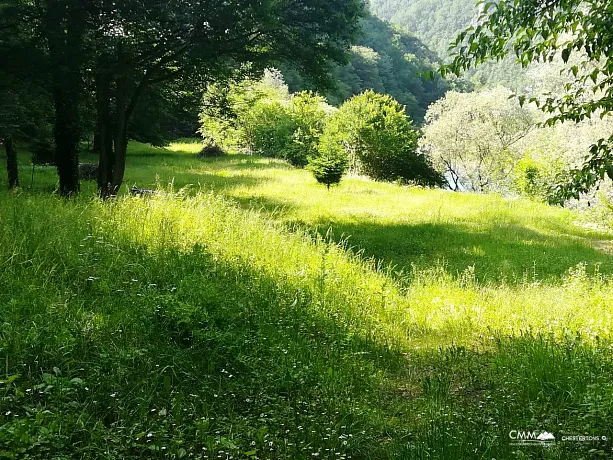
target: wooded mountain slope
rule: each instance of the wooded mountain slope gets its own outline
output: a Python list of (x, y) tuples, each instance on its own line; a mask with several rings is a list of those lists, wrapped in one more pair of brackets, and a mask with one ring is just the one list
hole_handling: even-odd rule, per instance
[[(407, 29), (421, 40), (444, 61), (450, 54), (449, 46), (456, 38), (460, 32), (469, 27), (479, 14), (479, 8), (476, 4), (476, 0), (371, 0), (370, 7), (373, 14), (391, 23)], [(512, 56), (504, 59), (500, 62), (484, 64), (477, 69), (466, 73), (466, 78), (471, 80), (476, 87), (501, 85), (519, 91), (523, 91), (532, 84), (525, 71), (515, 61)]]
[(459, 32), (468, 27), (477, 14), (476, 0), (370, 0), (371, 11), (380, 18), (405, 27), (417, 36), (442, 57), (447, 56), (449, 44), (456, 37)]
[[(436, 53), (432, 52), (420, 39), (400, 27), (394, 26), (376, 17), (368, 15), (363, 21), (361, 34), (351, 51), (350, 61), (347, 65), (337, 67), (333, 72), (337, 86), (326, 95), (331, 103), (337, 105), (354, 95), (368, 89), (391, 95), (407, 108), (407, 113), (418, 123), (422, 121), (428, 106), (442, 96), (449, 87), (448, 83), (441, 79), (425, 81), (423, 73), (433, 69), (437, 66), (439, 59)], [(281, 65), (282, 72), (291, 91), (296, 92), (309, 86), (304, 79), (295, 71)]]

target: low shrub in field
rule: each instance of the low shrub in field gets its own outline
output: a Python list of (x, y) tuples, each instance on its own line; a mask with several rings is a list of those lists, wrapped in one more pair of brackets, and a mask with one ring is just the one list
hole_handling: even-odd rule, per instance
[(79, 179), (89, 181), (98, 179), (98, 165), (93, 163), (79, 163)]
[(554, 197), (554, 186), (559, 176), (563, 171), (563, 165), (561, 162), (537, 160), (527, 154), (516, 164), (512, 174), (512, 185), (515, 191), (525, 196), (544, 201), (548, 201)]
[(312, 159), (309, 165), (309, 167), (318, 183), (325, 184), (329, 190), (331, 185), (335, 185), (339, 184), (347, 168), (347, 158), (342, 154), (335, 156), (331, 154), (323, 154)]
[(197, 155), (200, 158), (212, 158), (225, 156), (226, 152), (220, 147), (212, 143), (206, 143), (202, 148)]

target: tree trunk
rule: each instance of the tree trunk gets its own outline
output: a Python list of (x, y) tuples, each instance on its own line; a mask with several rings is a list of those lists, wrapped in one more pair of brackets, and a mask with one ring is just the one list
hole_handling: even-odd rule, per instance
[(97, 111), (97, 128), (99, 140), (98, 145), (99, 162), (98, 179), (98, 184), (99, 196), (104, 199), (109, 198), (112, 194), (112, 182), (114, 161), (113, 144), (113, 132), (111, 120), (110, 77), (106, 75), (97, 75), (96, 79)]
[(59, 190), (62, 196), (71, 196), (79, 191), (78, 159), (80, 134), (79, 104), (81, 93), (81, 52), (85, 23), (85, 13), (78, 1), (46, 0), (46, 18), (45, 31), (48, 42), (52, 81), (52, 91), (55, 109), (55, 121), (54, 134), (56, 146), (56, 164), (58, 172), (60, 185)]
[(100, 140), (99, 127), (97, 124), (94, 131), (93, 142), (91, 149), (94, 152), (99, 152), (100, 146)]
[[(117, 195), (124, 180), (128, 142), (128, 125), (142, 91), (150, 83), (147, 76), (135, 87), (131, 84), (127, 75), (109, 75), (101, 71), (96, 78), (97, 110), (97, 128), (99, 139), (99, 173), (98, 184), (100, 197), (105, 199)], [(118, 54), (117, 61), (121, 60), (121, 49)], [(99, 69), (104, 69), (103, 63), (98, 63)]]
[(79, 160), (78, 156), (79, 150), (78, 98), (73, 94), (63, 88), (56, 88), (54, 92), (55, 108), (56, 119), (54, 133), (56, 145), (56, 151), (55, 160), (59, 178), (59, 188), (61, 196), (70, 196), (79, 192), (79, 175), (78, 168)]
[(18, 169), (17, 157), (16, 152), (14, 145), (12, 136), (10, 135), (4, 139), (5, 144), (7, 164), (8, 180), (8, 186), (10, 190), (19, 186)]
[(127, 147), (127, 126), (128, 120), (127, 107), (128, 103), (127, 92), (127, 83), (125, 78), (120, 78), (117, 82), (117, 92), (116, 103), (114, 143), (114, 164), (112, 182), (113, 195), (117, 194), (122, 184), (125, 172)]

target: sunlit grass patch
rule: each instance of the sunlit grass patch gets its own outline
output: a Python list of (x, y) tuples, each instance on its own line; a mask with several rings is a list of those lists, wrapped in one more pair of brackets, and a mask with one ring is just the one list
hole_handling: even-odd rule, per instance
[(203, 147), (203, 143), (201, 140), (193, 139), (186, 139), (173, 142), (165, 148), (168, 150), (176, 153), (195, 154), (199, 154)]

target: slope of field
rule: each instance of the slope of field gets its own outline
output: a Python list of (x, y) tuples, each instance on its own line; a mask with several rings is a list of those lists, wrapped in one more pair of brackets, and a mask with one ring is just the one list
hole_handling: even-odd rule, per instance
[(128, 185), (159, 186), (162, 191), (150, 199), (123, 197), (105, 204), (92, 198), (90, 184), (76, 200), (64, 201), (45, 192), (53, 185), (53, 170), (35, 169), (33, 190), (0, 194), (0, 448), (0, 458), (441, 458), (514, 458), (576, 459), (611, 455), (609, 442), (567, 443), (526, 448), (510, 445), (509, 430), (548, 430), (559, 438), (566, 433), (612, 437), (613, 393), (611, 341), (613, 256), (593, 248), (609, 246), (612, 235), (577, 224), (575, 214), (527, 201), (414, 189), (350, 178), (331, 191), (317, 185), (308, 172), (292, 169), (277, 161), (241, 156), (200, 161), (192, 156), (198, 146), (182, 145), (160, 150), (133, 143), (127, 173)]

